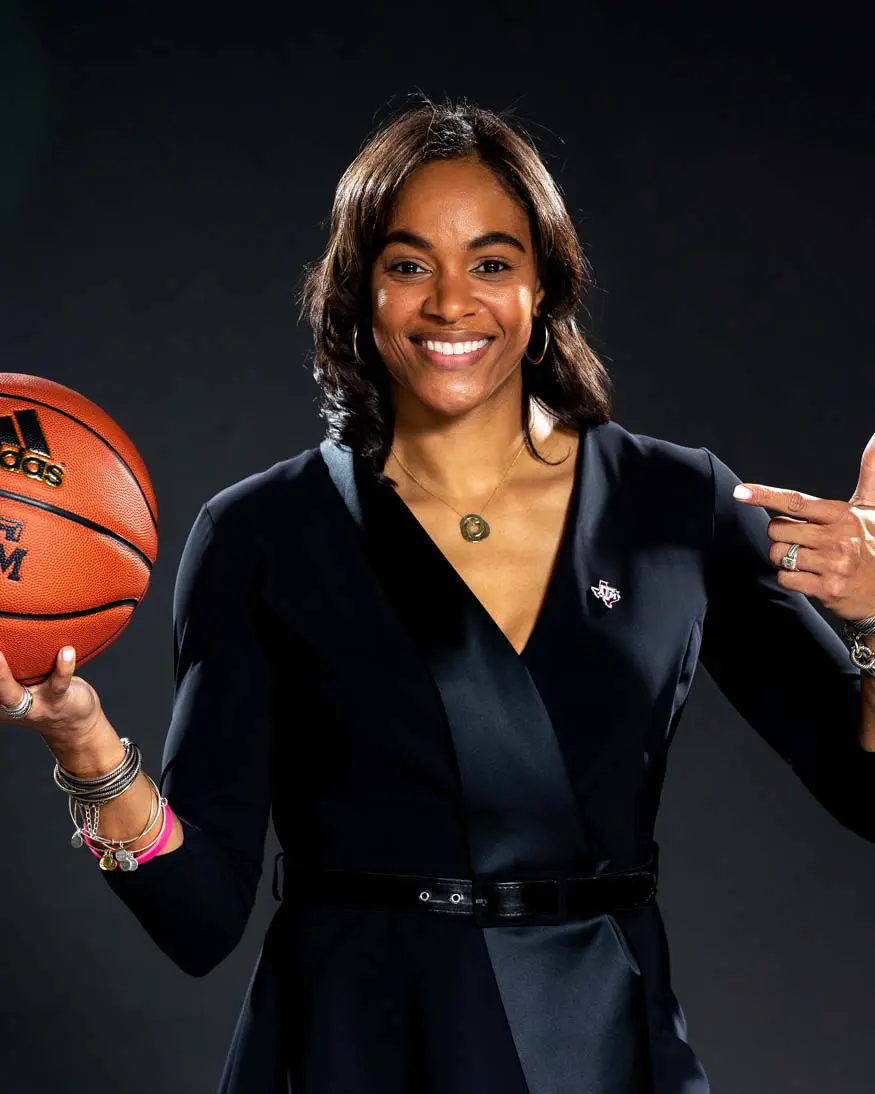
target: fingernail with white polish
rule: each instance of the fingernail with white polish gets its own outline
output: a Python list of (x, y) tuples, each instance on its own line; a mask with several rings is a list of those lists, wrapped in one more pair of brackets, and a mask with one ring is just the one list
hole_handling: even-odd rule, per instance
[(750, 499), (752, 496), (752, 491), (748, 488), (740, 484), (734, 488), (733, 495), (735, 498), (743, 500)]

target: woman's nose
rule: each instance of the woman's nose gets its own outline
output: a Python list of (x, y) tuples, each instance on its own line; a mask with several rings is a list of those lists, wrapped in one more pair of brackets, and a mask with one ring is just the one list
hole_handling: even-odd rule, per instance
[(424, 310), (428, 313), (449, 321), (455, 320), (476, 310), (476, 305), (471, 294), (467, 278), (453, 272), (444, 271), (435, 277), (431, 284), (431, 291), (424, 304)]

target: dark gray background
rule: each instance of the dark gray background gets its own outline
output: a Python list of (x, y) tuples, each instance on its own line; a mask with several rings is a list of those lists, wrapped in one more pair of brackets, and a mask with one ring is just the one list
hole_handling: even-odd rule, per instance
[[(616, 418), (629, 429), (712, 449), (746, 479), (847, 499), (855, 486), (862, 448), (875, 426), (872, 367), (873, 154), (869, 30), (832, 6), (815, 21), (774, 5), (660, 9), (623, 5), (385, 4), (346, 13), (326, 3), (292, 14), (292, 5), (241, 5), (232, 18), (211, 6), (78, 2), (4, 6), (0, 15), (0, 273), (0, 369), (52, 377), (95, 399), (131, 434), (150, 468), (159, 497), (161, 549), (150, 594), (122, 638), (86, 670), (117, 729), (139, 741), (152, 774), (158, 773), (171, 693), (170, 597), (182, 544), (201, 501), (225, 485), (317, 442), (323, 436), (295, 296), (303, 263), (319, 256), (335, 182), (388, 101), (420, 88), (434, 97), (463, 94), (494, 109), (518, 104), (566, 194), (600, 284), (591, 301), (595, 342), (616, 377)], [(662, 904), (673, 948), (674, 982), (716, 1094), (861, 1094), (872, 1091), (872, 1031), (875, 1012), (875, 848), (843, 829), (814, 802), (701, 672), (674, 748), (659, 831), (663, 849)], [(0, 957), (0, 1072), (4, 1094), (79, 1094), (94, 1085), (110, 1091), (213, 1094), (238, 1010), (272, 907), (268, 869), (244, 943), (208, 980), (190, 980), (167, 960), (107, 889), (90, 856), (70, 850), (66, 800), (51, 781), (51, 759), (40, 741), (8, 726), (0, 734), (0, 792), (7, 829), (0, 865), (3, 941)], [(775, 688), (806, 688), (793, 671), (793, 650), (774, 650)]]

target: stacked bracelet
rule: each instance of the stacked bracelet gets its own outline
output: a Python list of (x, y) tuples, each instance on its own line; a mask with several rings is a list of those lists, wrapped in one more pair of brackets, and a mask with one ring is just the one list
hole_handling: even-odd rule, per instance
[[(174, 815), (165, 798), (159, 796), (159, 807), (155, 819), (159, 815), (164, 818), (158, 836), (149, 844), (135, 852), (131, 852), (124, 847), (124, 843), (133, 843), (143, 837), (154, 825), (155, 821), (150, 818), (151, 822), (144, 833), (132, 840), (124, 841), (110, 841), (96, 837), (91, 837), (82, 831), (81, 838), (94, 856), (100, 859), (100, 868), (106, 870), (112, 870), (118, 865), (125, 872), (136, 870), (140, 864), (147, 861), (161, 852), (168, 841), (172, 831)], [(95, 842), (106, 848), (103, 853), (94, 847)], [(117, 845), (119, 850), (113, 850)], [(74, 846), (81, 846), (81, 842)]]
[[(78, 848), (87, 845), (92, 854), (99, 859), (99, 867), (106, 872), (120, 867), (125, 872), (136, 870), (140, 864), (159, 854), (166, 844), (172, 831), (174, 814), (151, 777), (145, 775), (155, 792), (147, 825), (139, 835), (127, 840), (111, 840), (98, 834), (100, 806), (120, 797), (134, 782), (142, 768), (142, 755), (137, 745), (127, 737), (120, 739), (125, 748), (125, 757), (114, 770), (96, 778), (83, 779), (65, 770), (56, 762), (53, 775), (56, 785), (68, 795), (70, 815), (76, 829), (71, 839), (71, 847)], [(128, 847), (146, 837), (160, 819), (159, 833), (150, 843), (134, 852)], [(83, 820), (80, 825), (77, 815), (81, 809)]]

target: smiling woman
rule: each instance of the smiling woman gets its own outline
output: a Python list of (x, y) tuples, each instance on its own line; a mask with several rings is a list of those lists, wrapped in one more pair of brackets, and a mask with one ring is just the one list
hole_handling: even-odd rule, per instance
[(336, 191), (327, 253), (308, 271), (302, 297), (315, 337), (315, 368), (330, 438), (357, 448), (380, 481), (392, 445), (394, 422), (413, 409), (420, 423), (424, 406), (436, 414), (458, 415), (492, 395), (509, 379), (525, 441), (535, 456), (529, 414), (532, 399), (546, 408), (553, 419), (574, 431), (610, 417), (610, 378), (578, 327), (576, 316), (590, 274), (575, 229), (553, 178), (524, 131), (478, 106), (427, 105), (407, 112), (375, 133), (343, 174)]
[[(395, 387), (396, 418), (423, 417), (422, 410), (453, 415), (479, 405), (513, 376), (530, 340), (532, 322), (544, 298), (526, 210), (509, 195), (493, 173), (476, 158), (467, 158), (422, 165), (408, 181), (393, 206), (385, 239), (373, 268), (371, 283), (373, 341)], [(403, 227), (416, 223), (418, 232)]]

